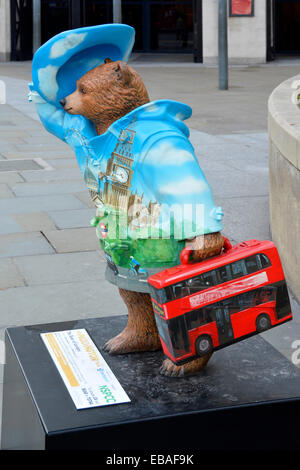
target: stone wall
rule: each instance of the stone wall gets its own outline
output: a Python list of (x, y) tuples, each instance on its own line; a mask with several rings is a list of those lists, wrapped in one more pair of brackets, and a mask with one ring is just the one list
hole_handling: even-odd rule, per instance
[(270, 171), (270, 220), (272, 237), (278, 248), (281, 256), (286, 277), (295, 296), (300, 300), (300, 109), (297, 103), (297, 96), (300, 92), (300, 75), (284, 82), (275, 89), (269, 99), (269, 129), (270, 151), (269, 159)]

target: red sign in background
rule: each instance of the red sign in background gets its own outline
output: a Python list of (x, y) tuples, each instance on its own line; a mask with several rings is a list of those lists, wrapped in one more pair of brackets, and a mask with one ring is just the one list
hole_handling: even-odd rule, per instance
[(252, 6), (253, 0), (231, 0), (231, 15), (251, 15), (252, 13)]

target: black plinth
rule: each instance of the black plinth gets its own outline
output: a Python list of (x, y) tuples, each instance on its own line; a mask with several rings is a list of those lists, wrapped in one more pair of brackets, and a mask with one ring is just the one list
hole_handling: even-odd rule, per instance
[(60, 449), (163, 450), (169, 450), (238, 449), (300, 449), (299, 423), (300, 419), (300, 371), (259, 335), (228, 347), (215, 353), (205, 371), (193, 377), (176, 379), (159, 376), (159, 370), (163, 357), (162, 353), (138, 353), (119, 356), (110, 356), (102, 351), (103, 356), (131, 399), (131, 403), (83, 410), (77, 410), (41, 338), (39, 333), (80, 328), (85, 328), (100, 350), (106, 341), (123, 329), (127, 320), (125, 316), (111, 317), (6, 329), (6, 361), (4, 377), (2, 435), (2, 449)]

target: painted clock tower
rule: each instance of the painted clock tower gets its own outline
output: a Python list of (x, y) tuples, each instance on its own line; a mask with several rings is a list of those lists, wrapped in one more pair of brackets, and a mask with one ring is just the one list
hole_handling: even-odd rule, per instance
[(105, 177), (104, 192), (104, 203), (122, 211), (127, 211), (131, 183), (133, 172), (132, 166), (134, 161), (132, 152), (132, 148), (135, 135), (135, 131), (128, 129), (126, 129), (121, 131), (115, 148), (111, 155), (111, 158), (108, 160)]

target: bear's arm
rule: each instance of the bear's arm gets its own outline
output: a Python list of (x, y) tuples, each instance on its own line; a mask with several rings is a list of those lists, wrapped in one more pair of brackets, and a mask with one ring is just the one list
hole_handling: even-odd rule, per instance
[(43, 99), (34, 89), (32, 84), (29, 84), (30, 91), (29, 99), (35, 103), (37, 112), (42, 123), (46, 130), (67, 143), (75, 150), (79, 145), (82, 145), (82, 141), (90, 139), (96, 135), (95, 127), (92, 123), (82, 116), (69, 114), (61, 108), (56, 107)]

